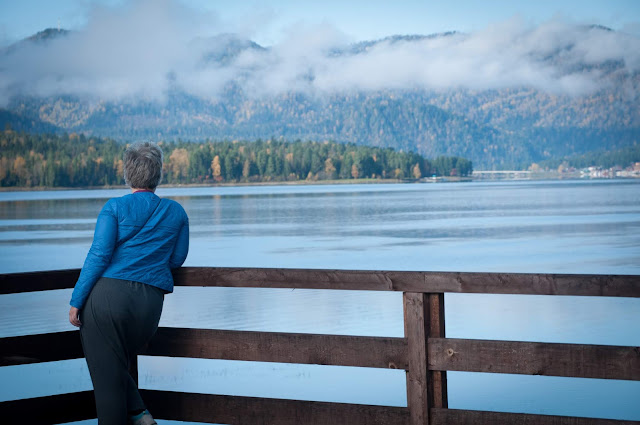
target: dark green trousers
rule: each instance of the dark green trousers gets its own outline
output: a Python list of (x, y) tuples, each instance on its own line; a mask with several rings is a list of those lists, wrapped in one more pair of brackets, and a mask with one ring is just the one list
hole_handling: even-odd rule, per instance
[(80, 313), (81, 326), (80, 333), (84, 352), (93, 384), (99, 425), (127, 425), (127, 412), (145, 409), (145, 405), (139, 394), (136, 383), (128, 372), (131, 358), (138, 354), (156, 332), (161, 314), (165, 294), (161, 289), (142, 283), (102, 277), (96, 283)]

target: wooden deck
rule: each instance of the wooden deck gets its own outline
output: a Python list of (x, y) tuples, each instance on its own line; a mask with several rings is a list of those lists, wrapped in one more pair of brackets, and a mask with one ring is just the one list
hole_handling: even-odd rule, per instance
[[(640, 276), (407, 272), (230, 268), (197, 268), (181, 268), (175, 275), (176, 286), (206, 286), (393, 291), (403, 291), (405, 336), (401, 338), (302, 334), (169, 328), (160, 328), (143, 355), (404, 369), (407, 376), (407, 407), (392, 407), (142, 390), (144, 398), (156, 418), (197, 422), (251, 425), (277, 424), (306, 425), (362, 425), (366, 424), (403, 425), (521, 424), (540, 425), (640, 424), (640, 422), (448, 409), (446, 370), (627, 380), (640, 380), (640, 347), (453, 339), (445, 337), (444, 292), (471, 293), (640, 297)], [(0, 402), (0, 423), (53, 424), (96, 418), (92, 391)], [(69, 331), (47, 334), (0, 338), (0, 366), (56, 361), (83, 357), (78, 331)], [(0, 275), (0, 294), (71, 288), (77, 279), (80, 270), (57, 271)]]

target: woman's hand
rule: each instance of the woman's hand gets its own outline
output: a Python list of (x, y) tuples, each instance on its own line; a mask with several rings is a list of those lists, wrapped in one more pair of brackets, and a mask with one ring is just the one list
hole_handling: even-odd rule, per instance
[(82, 324), (79, 318), (79, 313), (80, 313), (79, 309), (75, 307), (71, 307), (69, 313), (69, 320), (71, 324), (79, 328)]

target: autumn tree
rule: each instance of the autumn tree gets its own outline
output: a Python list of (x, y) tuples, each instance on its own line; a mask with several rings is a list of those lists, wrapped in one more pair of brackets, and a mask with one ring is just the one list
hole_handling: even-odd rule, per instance
[(212, 173), (214, 180), (219, 182), (223, 180), (222, 174), (222, 170), (220, 162), (220, 158), (217, 154), (213, 159), (211, 165)]
[(418, 163), (416, 163), (413, 168), (412, 171), (413, 176), (415, 179), (419, 179), (422, 177), (422, 173), (420, 169), (420, 167)]
[(248, 181), (250, 177), (251, 173), (251, 161), (248, 159), (246, 159), (243, 164), (242, 173), (242, 175), (245, 181)]
[(169, 158), (169, 167), (171, 171), (172, 182), (184, 182), (187, 175), (187, 171), (189, 166), (189, 155), (188, 151), (184, 148), (178, 148), (174, 149)]
[(327, 179), (335, 179), (337, 174), (336, 171), (337, 171), (335, 166), (334, 166), (332, 158), (327, 158), (325, 161), (324, 171)]
[(351, 168), (351, 174), (352, 178), (357, 179), (360, 177), (360, 167), (358, 163), (354, 163)]

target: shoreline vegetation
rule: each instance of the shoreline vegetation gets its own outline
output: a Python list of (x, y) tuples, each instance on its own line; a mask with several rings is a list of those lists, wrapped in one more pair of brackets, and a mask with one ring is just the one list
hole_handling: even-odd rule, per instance
[[(612, 175), (602, 176), (594, 176), (575, 174), (562, 175), (554, 172), (538, 173), (530, 177), (507, 177), (489, 178), (467, 177), (445, 177), (414, 179), (374, 179), (370, 178), (364, 179), (324, 180), (311, 181), (305, 180), (289, 181), (221, 183), (196, 183), (174, 184), (162, 183), (157, 187), (161, 189), (190, 188), (234, 187), (263, 186), (298, 186), (376, 184), (418, 184), (441, 183), (480, 182), (519, 181), (569, 180), (632, 180), (640, 178), (640, 174), (629, 176), (616, 176)], [(0, 187), (0, 193), (15, 192), (60, 191), (103, 190), (130, 189), (124, 184), (119, 185), (91, 186), (57, 187), (36, 186), (32, 187)]]
[[(223, 187), (271, 186), (287, 186), (338, 185), (375, 184), (409, 184), (469, 182), (475, 180), (470, 177), (449, 177), (447, 178), (424, 178), (419, 180), (411, 179), (374, 179), (370, 178), (362, 179), (322, 180), (310, 181), (306, 180), (288, 181), (252, 182), (224, 183), (198, 183), (170, 184), (161, 182), (157, 189), (190, 188)], [(0, 193), (18, 191), (24, 192), (37, 191), (59, 191), (129, 189), (125, 184), (120, 185), (90, 186), (60, 187), (50, 187), (44, 186), (22, 187), (15, 186), (9, 187), (0, 187)]]
[[(418, 181), (426, 176), (430, 178), (462, 178), (470, 176), (473, 170), (471, 161), (458, 157), (440, 157), (428, 159), (414, 152), (400, 152), (390, 148), (382, 148), (332, 142), (257, 140), (256, 141), (158, 142), (164, 152), (164, 181), (166, 185), (271, 184), (349, 182), (381, 182)], [(0, 133), (0, 187), (25, 188), (43, 188), (116, 187), (124, 184), (122, 176), (122, 156), (127, 144), (113, 140), (74, 134), (54, 135), (18, 133), (11, 130)]]
[[(624, 160), (640, 160), (640, 146), (635, 146), (618, 151), (604, 152), (599, 156), (591, 154), (561, 161), (556, 169), (533, 164), (527, 170), (495, 171), (474, 171), (471, 161), (464, 158), (441, 156), (431, 160), (412, 152), (399, 152), (389, 148), (381, 148), (331, 142), (258, 140), (254, 141), (159, 142), (165, 153), (163, 187), (210, 187), (280, 185), (429, 183), (483, 181), (616, 178), (640, 178), (640, 162), (633, 162), (626, 168), (610, 165)], [(93, 137), (73, 133), (61, 135), (19, 133), (8, 129), (0, 133), (0, 192), (19, 191), (110, 189), (126, 188), (122, 176), (122, 156), (127, 144), (110, 139)], [(585, 166), (600, 158), (605, 166)], [(574, 168), (573, 163), (584, 168)]]
[[(157, 189), (170, 188), (187, 188), (210, 187), (232, 187), (255, 186), (300, 185), (323, 185), (346, 184), (393, 184), (406, 183), (406, 181), (387, 179), (383, 180), (379, 179), (353, 179), (351, 180), (332, 180), (310, 181), (300, 180), (302, 181), (285, 181), (230, 183), (196, 183), (170, 184), (161, 182)], [(49, 187), (45, 186), (31, 187), (0, 187), (0, 192), (15, 191), (55, 191), (90, 190), (130, 189), (124, 183), (120, 185), (90, 186), (62, 187)]]

